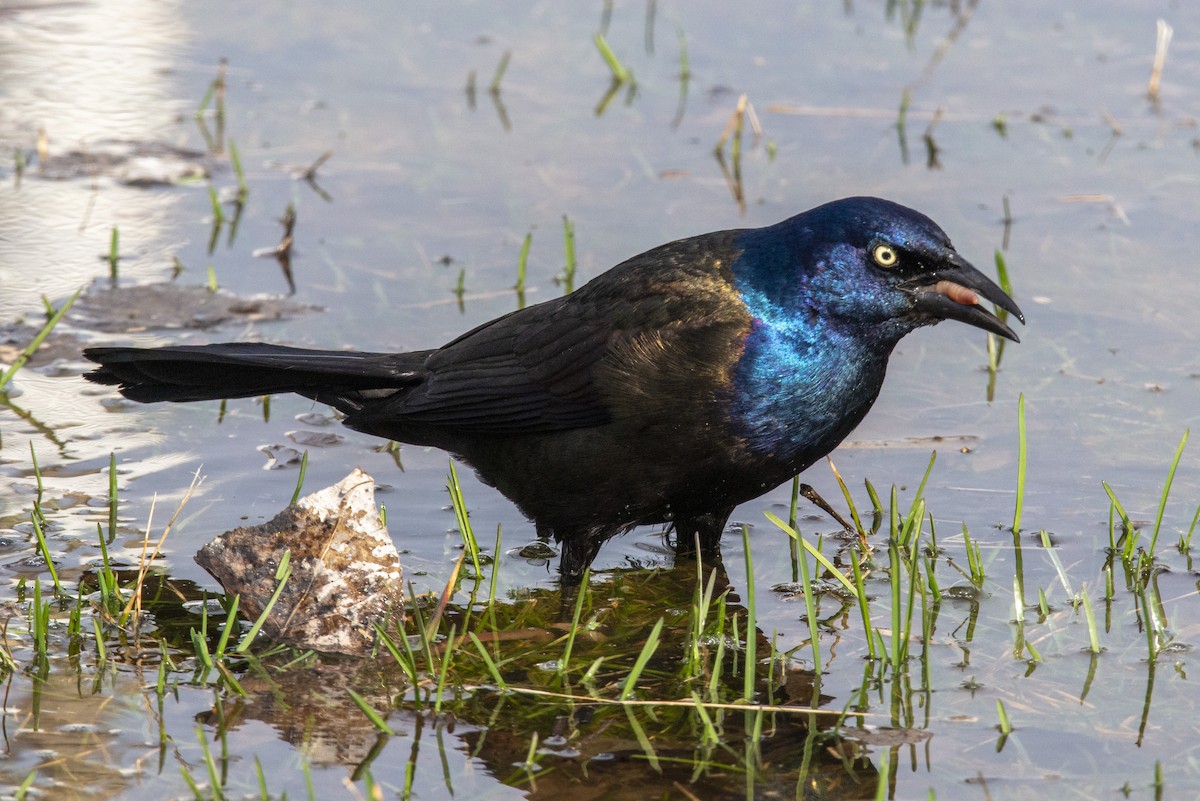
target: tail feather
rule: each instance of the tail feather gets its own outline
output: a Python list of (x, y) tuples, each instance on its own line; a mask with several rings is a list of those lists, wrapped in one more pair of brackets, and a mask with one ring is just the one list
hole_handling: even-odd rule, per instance
[(178, 346), (150, 349), (115, 347), (89, 348), (84, 351), (85, 357), (101, 365), (84, 376), (94, 383), (117, 386), (124, 397), (140, 402), (213, 400), (292, 392), (311, 397), (319, 395), (323, 401), (341, 407), (335, 400), (344, 395), (350, 408), (359, 406), (363, 391), (401, 389), (419, 384), (426, 377), (423, 365), (429, 351), (395, 354), (325, 351), (255, 343), (230, 343), (198, 346)]

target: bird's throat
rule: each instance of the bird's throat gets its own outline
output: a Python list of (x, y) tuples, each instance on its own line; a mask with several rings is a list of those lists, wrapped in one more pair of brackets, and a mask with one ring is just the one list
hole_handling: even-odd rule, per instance
[(757, 324), (748, 338), (734, 378), (734, 426), (749, 449), (761, 456), (768, 455), (798, 472), (837, 446), (862, 420), (880, 392), (890, 351), (881, 353), (852, 336), (830, 329), (794, 337)]

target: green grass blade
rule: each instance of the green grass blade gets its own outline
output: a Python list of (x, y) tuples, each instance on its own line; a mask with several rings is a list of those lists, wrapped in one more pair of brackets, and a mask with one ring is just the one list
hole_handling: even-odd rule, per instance
[(563, 655), (559, 661), (558, 672), (560, 677), (565, 675), (569, 668), (569, 664), (581, 616), (584, 598), (589, 586), (590, 568), (586, 568), (576, 590), (577, 595), (574, 607), (572, 621)]
[(468, 512), (453, 460), (451, 460), (448, 487), (458, 527), (464, 542), (464, 546), (471, 560), (476, 578), (482, 575), (479, 557), (479, 546), (471, 525)]
[(594, 35), (594, 43), (612, 73), (614, 80), (620, 83), (625, 83), (630, 81), (632, 77), (632, 73), (622, 64), (611, 49), (602, 33), (598, 32)]
[(854, 526), (860, 537), (865, 537), (866, 533), (857, 508), (849, 489), (833, 462), (827, 456), (827, 461), (834, 475), (849, 509)]
[(1023, 393), (1019, 396), (1018, 405), (1018, 427), (1019, 443), (1017, 488), (1012, 530), (1015, 535), (1020, 532), (1026, 476), (1026, 459), (1027, 451), (1025, 411), (1025, 401)]
[(1128, 556), (1132, 551), (1137, 539), (1137, 532), (1129, 516), (1112, 489), (1106, 482), (1102, 481), (1102, 486), (1109, 498), (1113, 508), (1122, 521), (1123, 531), (1120, 537), (1112, 544), (1116, 547), (1124, 546), (1125, 555)]
[(452, 624), (448, 633), (439, 668), (434, 707), (434, 714), (440, 714), (443, 703), (445, 699), (444, 693), (451, 663), (453, 659), (454, 651), (456, 644), (456, 630), (457, 624)]
[(386, 648), (412, 684), (416, 684), (418, 679), (414, 656), (403, 631), (399, 631), (399, 636), (406, 645), (403, 651), (397, 646), (393, 637), (377, 623), (375, 628), (378, 639)]
[(347, 692), (355, 704), (363, 713), (376, 729), (382, 733), (389, 735), (395, 735), (394, 731), (380, 715), (370, 706), (366, 700), (352, 689), (347, 688)]
[(222, 789), (220, 772), (210, 751), (203, 727), (197, 725), (196, 729), (198, 740), (200, 744), (206, 769), (209, 777), (211, 794), (214, 801), (223, 801), (225, 797)]
[(634, 694), (637, 682), (650, 659), (658, 648), (660, 638), (664, 623), (664, 618), (659, 618), (649, 635), (622, 688), (620, 700), (629, 700)]
[(260, 615), (236, 646), (235, 652), (241, 654), (246, 652), (271, 613), (281, 594), (283, 589), (291, 575), (292, 569), (290, 563), (291, 551), (287, 550), (284, 555), (276, 572), (277, 586)]
[(654, 748), (653, 744), (647, 736), (643, 728), (637, 719), (633, 708), (625, 707), (625, 712), (631, 728), (637, 741), (642, 749), (647, 761), (655, 771), (661, 774), (662, 770), (658, 756)]
[(752, 701), (755, 695), (757, 667), (757, 621), (755, 588), (756, 584), (749, 538), (749, 527), (742, 525), (742, 538), (745, 556), (747, 580), (746, 593), (746, 604), (747, 614), (745, 648), (745, 662), (743, 674), (743, 696), (746, 701)]
[(801, 552), (799, 563), (806, 615), (809, 630), (813, 662), (813, 673), (819, 676), (821, 672), (820, 634), (816, 612), (815, 595), (811, 577), (811, 571), (807, 555)]
[(521, 249), (518, 260), (517, 280), (514, 289), (519, 293), (524, 292), (526, 285), (527, 264), (529, 255), (531, 249), (532, 233), (526, 233)]
[(1053, 545), (1050, 540), (1048, 532), (1043, 529), (1040, 532), (1041, 543), (1045, 552), (1050, 559), (1058, 577), (1066, 593), (1069, 598), (1074, 597), (1066, 571)]
[(1184, 433), (1176, 450), (1168, 472), (1167, 478), (1163, 488), (1148, 552), (1154, 555), (1164, 513), (1168, 498), (1177, 468), (1190, 434), (1190, 429), (1184, 431)]
[(878, 754), (877, 763), (877, 770), (878, 776), (875, 797), (875, 801), (887, 801), (892, 797), (890, 793), (891, 781), (891, 748), (882, 748)]
[(115, 284), (118, 278), (119, 246), (119, 230), (115, 225), (111, 231), (109, 252), (107, 258), (109, 266), (111, 281)]
[(61, 593), (63, 588), (58, 577), (45, 535), (44, 531), (39, 521), (41, 515), (39, 509), (35, 508), (34, 512), (31, 517), (38, 549), (44, 561), (53, 583), (56, 595)]
[(238, 186), (237, 203), (244, 204), (248, 196), (248, 186), (238, 150), (235, 142), (231, 139), (228, 143), (229, 156), (236, 176)]
[(1089, 649), (1092, 654), (1097, 654), (1101, 653), (1101, 648), (1093, 608), (1086, 587), (1081, 589), (1080, 598), (1084, 610), (1089, 636), (1090, 645)]
[(999, 723), (999, 729), (1003, 735), (1009, 734), (1013, 731), (1013, 727), (1007, 713), (1002, 700), (998, 699), (996, 700)]
[(495, 662), (478, 636), (473, 632), (468, 632), (468, 636), (476, 647), (495, 683), (498, 688), (503, 691), (508, 689), (507, 683), (503, 678)]
[(290, 501), (290, 505), (296, 504), (300, 497), (305, 478), (309, 456), (307, 448), (302, 457), (296, 484), (293, 495)]
[(831, 575), (840, 581), (843, 585), (855, 598), (859, 598), (859, 593), (853, 582), (849, 579), (838, 569), (817, 549), (809, 543), (793, 528), (769, 511), (764, 511), (765, 516), (774, 524), (790, 536), (798, 540), (809, 553), (814, 556)]
[(6, 386), (20, 369), (24, 366), (70, 309), (83, 291), (82, 286), (53, 314), (38, 333), (20, 353), (9, 368), (0, 377), (0, 392)]
[(574, 288), (574, 283), (577, 267), (577, 259), (575, 245), (575, 225), (565, 213), (563, 217), (565, 266), (564, 267), (564, 284), (565, 292), (569, 294)]
[(872, 660), (876, 659), (878, 654), (875, 648), (875, 641), (872, 635), (872, 630), (869, 605), (864, 586), (864, 578), (858, 554), (851, 553), (851, 563), (856, 594), (863, 624), (863, 631), (866, 638), (868, 650), (868, 658)]
[(234, 595), (228, 611), (226, 621), (216, 647), (215, 654), (218, 658), (224, 655), (226, 650), (227, 645), (233, 630), (237, 627), (238, 620), (237, 613), (240, 600), (240, 595)]
[(501, 83), (511, 60), (512, 50), (506, 50), (502, 55), (500, 60), (496, 68), (491, 82), (489, 86), (489, 92), (493, 94), (499, 94)]

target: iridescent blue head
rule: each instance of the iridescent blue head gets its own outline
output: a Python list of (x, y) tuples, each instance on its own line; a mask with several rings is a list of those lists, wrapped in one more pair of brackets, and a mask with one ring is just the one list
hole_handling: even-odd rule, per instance
[(945, 233), (926, 216), (892, 202), (859, 196), (832, 202), (769, 227), (739, 232), (735, 241), (740, 251), (731, 266), (736, 288), (752, 320), (732, 381), (734, 425), (754, 452), (773, 454), (782, 464), (780, 475), (791, 475), (829, 451), (858, 424), (878, 395), (891, 351), (901, 337), (921, 326), (952, 318), (1016, 341), (1014, 332), (980, 303), (985, 298), (1025, 321), (1013, 299), (956, 253)]
[(738, 239), (743, 252), (734, 266), (738, 287), (752, 314), (768, 323), (806, 327), (817, 323), (882, 344), (893, 344), (915, 328), (953, 318), (1018, 342), (1013, 331), (980, 304), (981, 299), (989, 300), (1024, 322), (1020, 309), (1008, 295), (959, 255), (942, 229), (926, 216), (898, 204), (877, 198), (856, 197), (830, 202), (770, 227), (745, 231)]

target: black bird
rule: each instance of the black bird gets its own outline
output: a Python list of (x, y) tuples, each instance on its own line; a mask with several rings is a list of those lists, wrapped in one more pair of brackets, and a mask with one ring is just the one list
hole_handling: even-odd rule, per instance
[(859, 197), (833, 201), (769, 227), (716, 232), (671, 242), (625, 261), (569, 295), (514, 312), (479, 326), (437, 349), (395, 354), (308, 350), (253, 342), (155, 348), (90, 348), (84, 354), (101, 366), (85, 376), (138, 402), (193, 401), (293, 392), (339, 409), (352, 429), (399, 441), (443, 448), (467, 462), (561, 545), (561, 575), (576, 582), (606, 539), (639, 525), (671, 523), (678, 543), (715, 551), (733, 508), (792, 478), (836, 447), (862, 420), (880, 392), (889, 356), (900, 338), (919, 327), (951, 318), (1019, 342), (1013, 331), (979, 303), (985, 298), (1025, 322), (1016, 302), (957, 253), (946, 234), (927, 216), (886, 200)]

